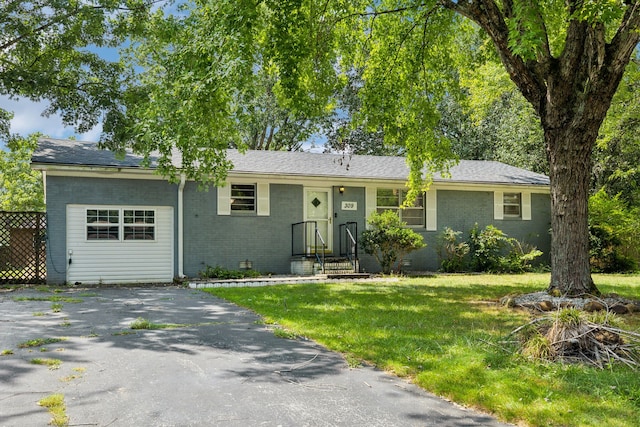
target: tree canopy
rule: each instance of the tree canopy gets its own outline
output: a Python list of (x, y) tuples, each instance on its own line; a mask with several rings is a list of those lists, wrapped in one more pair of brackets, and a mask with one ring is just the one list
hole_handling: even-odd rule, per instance
[(45, 211), (43, 183), (41, 173), (30, 168), (31, 155), (37, 144), (38, 133), (25, 138), (14, 135), (10, 137), (7, 144), (9, 151), (0, 150), (0, 210), (9, 211)]
[[(439, 128), (439, 105), (445, 97), (458, 94), (468, 59), (492, 52), (540, 121), (551, 180), (552, 226), (552, 275), (550, 289), (572, 295), (597, 292), (589, 273), (587, 203), (593, 147), (616, 90), (640, 38), (640, 3), (632, 0), (569, 0), (565, 1), (473, 0), (376, 1), (360, 0), (214, 1), (194, 0), (176, 16), (157, 15), (147, 28), (144, 39), (134, 40), (136, 55), (130, 65), (144, 69), (128, 98), (126, 135), (113, 134), (115, 142), (128, 139), (139, 152), (160, 151), (162, 171), (169, 174), (178, 172), (167, 160), (173, 147), (183, 152), (183, 173), (194, 179), (220, 181), (228, 167), (222, 150), (231, 144), (242, 146), (241, 130), (252, 113), (247, 101), (256, 90), (256, 77), (264, 73), (274, 80), (273, 92), (278, 102), (296, 117), (317, 117), (335, 106), (335, 95), (355, 70), (362, 75), (362, 87), (358, 89), (359, 107), (353, 118), (354, 125), (382, 134), (386, 145), (404, 147), (411, 170), (410, 181), (413, 194), (423, 188), (433, 170), (443, 169), (451, 158), (450, 144)], [(490, 41), (493, 49), (482, 49), (477, 40)], [(473, 36), (480, 30), (486, 37)]]
[[(120, 91), (125, 70), (117, 60), (107, 60), (99, 55), (99, 50), (113, 48), (120, 45), (143, 20), (154, 0), (103, 0), (95, 1), (43, 0), (21, 1), (10, 0), (0, 3), (0, 94), (15, 98), (25, 98), (34, 101), (49, 100), (49, 105), (43, 114), (59, 113), (64, 124), (75, 126), (78, 132), (86, 132), (101, 122), (112, 122), (114, 113), (121, 113)], [(0, 137), (9, 138), (10, 112), (0, 109), (0, 132)]]

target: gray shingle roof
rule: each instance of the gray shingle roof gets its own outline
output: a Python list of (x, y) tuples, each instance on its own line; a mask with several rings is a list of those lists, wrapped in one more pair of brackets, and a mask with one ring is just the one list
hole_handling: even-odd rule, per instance
[[(234, 165), (233, 173), (252, 174), (325, 177), (332, 178), (395, 180), (406, 180), (409, 170), (403, 157), (329, 154), (302, 152), (264, 151), (248, 151), (242, 154), (235, 150), (228, 150), (228, 157)], [(130, 152), (122, 159), (117, 159), (113, 152), (98, 149), (97, 143), (79, 141), (42, 138), (32, 157), (33, 164), (133, 168), (140, 168), (141, 157)], [(434, 177), (435, 182), (453, 182), (498, 184), (549, 185), (549, 178), (543, 175), (494, 161), (463, 160), (450, 169), (450, 178), (444, 178), (437, 173)], [(179, 162), (178, 155), (174, 161)]]

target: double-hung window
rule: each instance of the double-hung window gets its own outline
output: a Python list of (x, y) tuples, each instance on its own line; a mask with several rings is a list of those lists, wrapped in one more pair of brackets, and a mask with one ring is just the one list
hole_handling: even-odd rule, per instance
[(503, 195), (503, 213), (505, 218), (521, 218), (522, 214), (521, 205), (521, 193), (506, 193), (506, 191)]
[(397, 213), (402, 221), (413, 227), (425, 227), (425, 222), (424, 194), (421, 192), (410, 206), (402, 206), (405, 201), (407, 192), (403, 189), (382, 188), (378, 188), (376, 192), (376, 209), (379, 214), (387, 210), (391, 210)]
[(517, 192), (510, 192), (494, 191), (494, 220), (523, 220), (528, 221), (532, 219), (532, 209), (531, 192), (527, 191)]

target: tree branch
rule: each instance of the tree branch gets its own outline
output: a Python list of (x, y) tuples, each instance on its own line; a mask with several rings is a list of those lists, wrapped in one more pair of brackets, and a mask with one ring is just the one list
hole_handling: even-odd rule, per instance
[(520, 57), (514, 54), (509, 47), (509, 31), (503, 14), (494, 0), (479, 0), (471, 2), (465, 2), (449, 0), (440, 0), (441, 5), (462, 15), (473, 21), (483, 28), (492, 40), (497, 50), (502, 62), (512, 81), (516, 84), (523, 95), (533, 106), (538, 114), (543, 111), (546, 91), (546, 85), (542, 69), (552, 61), (550, 57), (535, 61), (526, 62)]

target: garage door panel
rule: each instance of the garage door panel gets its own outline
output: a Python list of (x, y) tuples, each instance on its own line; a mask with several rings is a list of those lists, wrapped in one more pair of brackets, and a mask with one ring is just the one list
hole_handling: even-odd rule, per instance
[[(72, 262), (68, 266), (67, 281), (71, 283), (79, 282), (88, 284), (93, 283), (114, 283), (169, 282), (173, 277), (173, 207), (104, 206), (70, 205), (67, 208), (67, 251), (73, 251), (69, 256)], [(155, 210), (155, 240), (87, 240), (86, 236), (87, 230), (86, 209), (118, 209), (122, 218), (122, 211), (132, 209)], [(118, 226), (123, 227), (122, 220)], [(123, 234), (121, 229), (120, 238)]]

